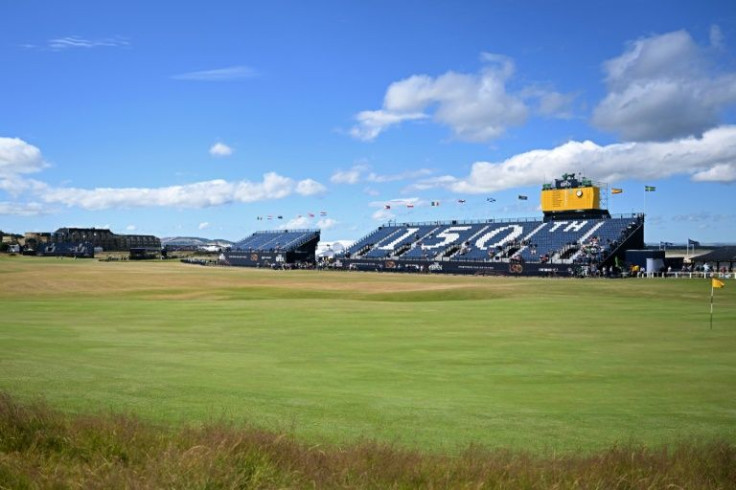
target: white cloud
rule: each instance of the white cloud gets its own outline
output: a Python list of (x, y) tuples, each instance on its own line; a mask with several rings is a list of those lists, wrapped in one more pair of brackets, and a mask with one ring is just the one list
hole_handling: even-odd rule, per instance
[(360, 112), (355, 118), (358, 122), (349, 133), (356, 138), (367, 141), (373, 140), (384, 131), (405, 121), (431, 118), (434, 122), (450, 127), (458, 139), (470, 141), (485, 141), (500, 137), (509, 126), (521, 125), (526, 121), (529, 111), (524, 97), (540, 97), (540, 111), (549, 116), (568, 107), (572, 97), (538, 88), (533, 93), (523, 90), (517, 94), (508, 92), (506, 85), (515, 72), (515, 65), (509, 57), (484, 52), (481, 57), (483, 67), (478, 74), (464, 74), (450, 71), (435, 78), (427, 75), (414, 75), (391, 84), (385, 94), (382, 109)]
[[(39, 149), (18, 138), (0, 137), (0, 190), (15, 196), (25, 193), (33, 194), (44, 202), (86, 209), (95, 209), (153, 207), (177, 207), (200, 208), (238, 202), (244, 203), (283, 198), (295, 193), (304, 196), (316, 195), (326, 191), (325, 186), (311, 178), (297, 181), (274, 172), (264, 173), (262, 182), (253, 182), (245, 180), (231, 182), (220, 179), (189, 184), (154, 188), (99, 188), (89, 189), (69, 187), (53, 187), (41, 181), (25, 178), (24, 174), (38, 172), (47, 167)], [(24, 208), (26, 214), (35, 208)], [(22, 205), (10, 204), (17, 209)], [(10, 208), (5, 206), (6, 215)]]
[(677, 175), (688, 175), (695, 181), (736, 182), (736, 126), (724, 126), (706, 131), (701, 138), (690, 137), (668, 142), (633, 142), (600, 146), (590, 141), (579, 142), (571, 141), (550, 150), (535, 150), (516, 155), (500, 163), (478, 162), (473, 164), (469, 175), (461, 178), (448, 175), (421, 181), (409, 188), (423, 190), (441, 187), (460, 193), (484, 193), (525, 186), (542, 184), (545, 177), (581, 170), (590, 178), (611, 183), (625, 179), (659, 179)]
[(725, 39), (721, 29), (718, 25), (712, 25), (710, 29), (709, 37), (711, 46), (715, 48), (721, 49), (725, 47), (724, 40)]
[(410, 170), (395, 174), (380, 174), (370, 171), (371, 166), (363, 164), (359, 164), (346, 171), (339, 170), (332, 175), (330, 179), (332, 183), (341, 184), (356, 184), (362, 181), (374, 183), (383, 183), (414, 179), (431, 175), (434, 171), (427, 169)]
[[(626, 140), (641, 141), (653, 140), (658, 141), (701, 134), (719, 123), (721, 112), (730, 105), (736, 103), (736, 73), (716, 73), (708, 62), (710, 53), (697, 45), (686, 31), (678, 31), (639, 40), (631, 44), (622, 55), (604, 63), (608, 93), (594, 110), (592, 121), (599, 128), (616, 133)], [(718, 42), (718, 34), (711, 33), (712, 42)]]
[(359, 182), (363, 173), (370, 168), (366, 165), (357, 165), (346, 171), (339, 170), (332, 175), (330, 179), (331, 182), (337, 184), (355, 184)]
[(700, 182), (736, 182), (736, 163), (726, 163), (722, 164), (718, 164), (706, 170), (700, 171), (696, 173), (692, 176), (692, 180)]
[(199, 222), (198, 229), (201, 230), (205, 230), (210, 228), (210, 223), (208, 222), (201, 222), (200, 224)]
[(65, 37), (52, 39), (48, 41), (47, 45), (51, 50), (58, 51), (70, 49), (87, 49), (101, 47), (125, 47), (131, 45), (125, 38), (116, 37), (93, 40), (87, 39), (77, 36), (67, 36)]
[(339, 222), (331, 218), (321, 218), (317, 223), (317, 227), (323, 230), (334, 228), (338, 223)]
[(234, 150), (227, 145), (221, 142), (218, 142), (210, 147), (209, 152), (211, 156), (218, 157), (226, 157), (232, 155)]
[(279, 229), (300, 229), (309, 228), (311, 225), (311, 219), (305, 216), (301, 216), (294, 218), (283, 224), (279, 226)]
[(14, 138), (0, 137), (0, 179), (4, 178), (8, 178), (22, 174), (39, 172), (49, 165), (43, 160), (40, 149), (18, 138)]
[(126, 231), (134, 231), (136, 230), (136, 226), (134, 225), (129, 225), (126, 227)]
[(49, 213), (48, 205), (47, 207), (39, 203), (24, 203), (4, 202), (0, 202), (0, 216), (36, 216)]
[(312, 179), (305, 179), (297, 183), (295, 191), (300, 195), (305, 196), (310, 196), (324, 194), (327, 190), (324, 185)]
[(396, 216), (391, 210), (383, 209), (379, 209), (372, 214), (372, 219), (378, 221), (387, 221), (392, 219)]
[(69, 188), (48, 188), (38, 196), (46, 202), (97, 210), (113, 208), (165, 207), (201, 208), (237, 202), (246, 203), (284, 198), (296, 192), (304, 195), (305, 190), (310, 191), (322, 185), (310, 179), (300, 182), (271, 172), (264, 175), (262, 182), (213, 180), (190, 184), (155, 188), (99, 188), (91, 189)]
[(252, 68), (245, 66), (234, 66), (224, 68), (208, 70), (189, 72), (175, 75), (171, 77), (176, 80), (199, 81), (211, 82), (232, 81), (247, 79), (258, 76), (258, 72)]
[(382, 110), (376, 110), (374, 111), (362, 111), (355, 116), (358, 125), (352, 127), (348, 133), (355, 138), (364, 141), (372, 141), (381, 133), (391, 126), (396, 125), (404, 121), (424, 119), (429, 116), (421, 113), (398, 114)]
[(314, 219), (307, 216), (298, 216), (279, 226), (279, 229), (288, 229), (311, 228), (316, 227), (322, 229), (327, 229), (332, 228), (338, 224), (338, 222), (332, 218), (322, 217), (314, 224)]

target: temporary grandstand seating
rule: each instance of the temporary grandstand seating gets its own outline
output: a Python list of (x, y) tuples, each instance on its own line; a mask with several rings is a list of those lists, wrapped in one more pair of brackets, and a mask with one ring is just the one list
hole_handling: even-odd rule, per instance
[(277, 231), (265, 231), (257, 232), (242, 240), (234, 244), (231, 249), (241, 251), (274, 251), (276, 250), (287, 251), (295, 249), (318, 236), (320, 232), (313, 230), (281, 230)]
[(384, 226), (357, 242), (347, 250), (346, 257), (354, 260), (388, 258), (400, 260), (433, 260), (506, 262), (510, 261), (570, 263), (591, 259), (598, 261), (604, 259), (627, 239), (629, 235), (642, 226), (642, 216), (631, 215), (626, 217), (606, 218), (588, 218), (546, 221), (538, 219), (471, 222), (389, 224)]

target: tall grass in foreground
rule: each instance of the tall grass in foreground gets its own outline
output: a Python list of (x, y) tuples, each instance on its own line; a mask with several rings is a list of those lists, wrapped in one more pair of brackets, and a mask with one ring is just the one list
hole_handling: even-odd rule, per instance
[(402, 488), (594, 488), (611, 489), (664, 488), (736, 488), (736, 446), (725, 442), (703, 443), (684, 443), (670, 448), (619, 447), (579, 456), (543, 457), (515, 451), (491, 451), (472, 447), (458, 455), (428, 454), (370, 442), (343, 447), (306, 446), (280, 435), (257, 430), (218, 425), (174, 430), (153, 425), (128, 416), (69, 416), (54, 411), (42, 403), (21, 404), (0, 393), (0, 488)]

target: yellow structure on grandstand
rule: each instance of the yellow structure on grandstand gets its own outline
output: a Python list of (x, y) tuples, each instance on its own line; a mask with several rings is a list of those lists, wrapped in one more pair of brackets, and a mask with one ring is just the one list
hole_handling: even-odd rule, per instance
[(579, 179), (575, 178), (575, 174), (564, 174), (561, 179), (555, 179), (554, 183), (546, 184), (542, 187), (540, 203), (545, 216), (555, 216), (566, 215), (570, 213), (595, 214), (607, 214), (606, 210), (601, 207), (601, 188), (585, 177)]

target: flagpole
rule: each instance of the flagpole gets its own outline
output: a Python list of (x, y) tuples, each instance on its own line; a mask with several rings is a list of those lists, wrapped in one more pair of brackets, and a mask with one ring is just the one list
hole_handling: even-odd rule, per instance
[(712, 331), (713, 323), (713, 306), (714, 288), (714, 284), (712, 278), (711, 280), (711, 286), (710, 307), (710, 328)]

